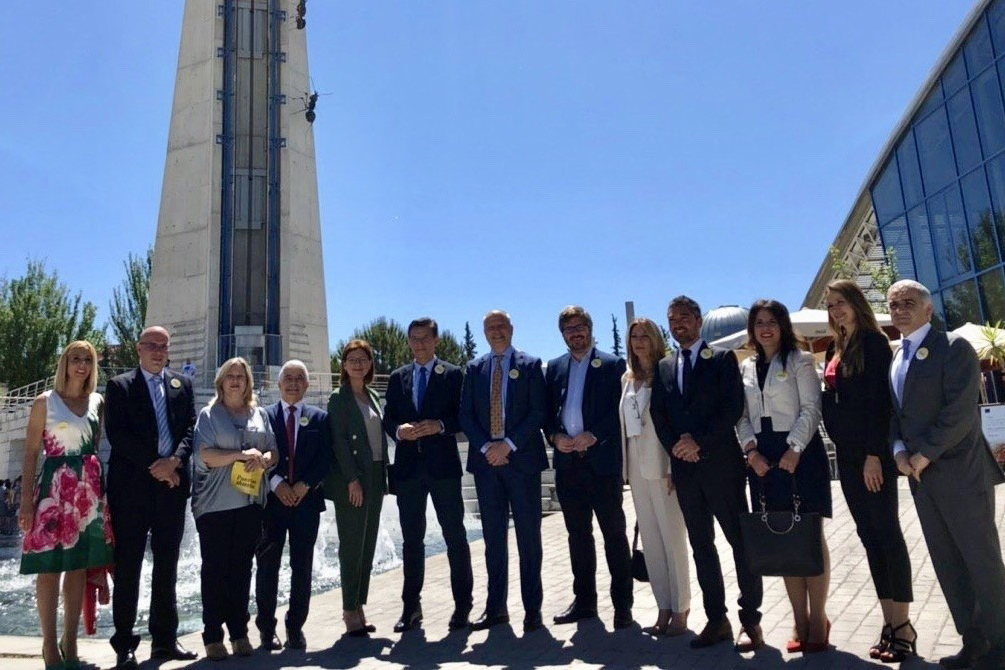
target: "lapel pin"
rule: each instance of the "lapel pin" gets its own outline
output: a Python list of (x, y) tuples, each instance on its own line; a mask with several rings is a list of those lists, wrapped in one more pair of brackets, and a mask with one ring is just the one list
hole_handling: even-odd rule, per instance
[(600, 368), (602, 364), (602, 362), (600, 358), (593, 358), (591, 362), (591, 366), (594, 368)]
[(182, 385), (179, 379), (175, 378), (173, 378), (170, 382), (171, 387), (175, 389), (179, 389), (183, 386)]
[(62, 431), (67, 429), (68, 427), (68, 423), (64, 421), (57, 424), (57, 430), (58, 430)]
[(309, 422), (309, 420), (306, 416), (302, 416), (299, 420), (299, 425), (303, 427), (307, 426)]
[(704, 348), (706, 349), (702, 349), (700, 354), (701, 358), (705, 359), (707, 360), (712, 358), (713, 354), (714, 353), (710, 350), (712, 349)]
[(783, 370), (776, 373), (776, 378), (780, 381), (784, 381), (788, 379), (789, 375), (787, 371)]
[(509, 371), (509, 375), (510, 379), (516, 380), (519, 376), (519, 372), (518, 370), (514, 368)]
[(929, 353), (928, 349), (924, 347), (920, 347), (916, 352), (915, 357), (919, 360), (924, 360), (928, 357)]
[(443, 374), (445, 370), (444, 366), (441, 364), (437, 364), (434, 368), (434, 372), (437, 374)]

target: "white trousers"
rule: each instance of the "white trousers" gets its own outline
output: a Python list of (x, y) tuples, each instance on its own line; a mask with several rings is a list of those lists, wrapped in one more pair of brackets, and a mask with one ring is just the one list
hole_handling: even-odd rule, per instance
[(629, 460), (629, 480), (651, 588), (659, 609), (683, 612), (690, 609), (690, 587), (688, 545), (686, 528), (676, 491), (670, 496), (667, 492), (667, 479), (651, 480), (643, 479), (640, 473), (636, 472)]

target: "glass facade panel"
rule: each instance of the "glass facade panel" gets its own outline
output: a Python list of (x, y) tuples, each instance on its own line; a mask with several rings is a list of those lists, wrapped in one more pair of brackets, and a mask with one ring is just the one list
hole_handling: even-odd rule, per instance
[(928, 213), (933, 236), (940, 279), (943, 284), (948, 283), (970, 272), (972, 268), (967, 230), (963, 213), (962, 202), (957, 188), (954, 187), (929, 199), (928, 204)]
[(981, 313), (975, 281), (971, 279), (946, 289), (942, 294), (946, 323), (946, 327), (950, 330), (957, 328), (968, 322), (981, 323)]
[(904, 198), (906, 206), (910, 207), (923, 200), (924, 196), (920, 170), (914, 138), (912, 133), (908, 132), (897, 148), (897, 156)]
[(975, 267), (980, 271), (999, 264), (1000, 260), (990, 200), (986, 184), (985, 171), (981, 168), (963, 178), (961, 184), (965, 209), (969, 227)]
[(968, 71), (971, 77), (978, 73), (991, 63), (994, 57), (989, 33), (985, 21), (981, 17), (965, 44), (964, 50)]
[(962, 52), (959, 52), (947, 67), (943, 74), (942, 80), (945, 97), (949, 97), (967, 83), (967, 74)]
[(916, 126), (915, 135), (926, 193), (933, 193), (942, 189), (956, 178), (955, 162), (945, 109), (939, 108)]
[(987, 164), (987, 175), (990, 188), (994, 225), (996, 230), (1000, 249), (1005, 249), (1005, 155), (1001, 155)]
[(947, 105), (952, 131), (952, 135), (958, 173), (962, 175), (981, 163), (982, 159), (976, 124), (971, 104), (969, 90), (965, 88), (948, 100)]
[(926, 206), (921, 204), (909, 211), (907, 215), (910, 234), (912, 253), (917, 274), (917, 280), (929, 287), (934, 287), (939, 285), (935, 256)]
[(896, 259), (896, 267), (899, 278), (904, 279), (916, 279), (911, 251), (910, 239), (905, 216), (900, 216), (881, 228), (881, 234), (884, 248), (888, 251), (893, 251)]
[(996, 69), (992, 68), (987, 70), (974, 80), (971, 85), (973, 104), (982, 146), (984, 158), (992, 156), (1005, 148), (1005, 114), (1003, 110), (1001, 94)]
[(977, 277), (981, 305), (983, 309), (983, 318), (981, 323), (994, 323), (1000, 321), (1005, 321), (1005, 275), (1000, 267)]
[(919, 109), (914, 120), (915, 123), (926, 116), (939, 106), (943, 102), (942, 87), (940, 82), (936, 81), (934, 86)]
[(899, 174), (896, 160), (891, 157), (879, 178), (872, 189), (872, 197), (878, 220), (882, 224), (904, 212), (904, 204), (901, 191)]
[(996, 54), (999, 56), (1005, 54), (1005, 2), (998, 0), (988, 9), (987, 17), (991, 35)]

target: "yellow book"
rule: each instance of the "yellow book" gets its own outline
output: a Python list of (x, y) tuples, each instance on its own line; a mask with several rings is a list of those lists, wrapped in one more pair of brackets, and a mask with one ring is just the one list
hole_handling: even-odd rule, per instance
[(232, 464), (231, 479), (231, 484), (237, 490), (250, 496), (258, 496), (264, 474), (264, 470), (260, 469), (250, 472), (245, 468), (245, 462), (241, 461), (237, 461)]

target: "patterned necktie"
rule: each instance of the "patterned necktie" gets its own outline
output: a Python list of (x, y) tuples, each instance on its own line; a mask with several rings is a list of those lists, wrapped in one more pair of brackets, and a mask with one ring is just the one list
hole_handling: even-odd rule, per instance
[(158, 429), (158, 453), (160, 457), (169, 457), (173, 451), (173, 439), (168, 417), (166, 401), (166, 392), (162, 375), (150, 377), (150, 392), (154, 406)]
[(683, 348), (681, 353), (684, 357), (682, 376), (682, 387), (681, 391), (682, 395), (686, 395), (692, 370), (691, 356), (692, 352), (689, 348)]
[(490, 398), (490, 407), (491, 437), (494, 439), (501, 439), (505, 434), (503, 415), (502, 391), (503, 375), (502, 367), (503, 359), (503, 355), (495, 355), (495, 367), (492, 376)]
[(903, 394), (907, 371), (909, 366), (910, 356), (911, 341), (904, 338), (902, 345), (902, 356), (900, 364), (897, 371), (896, 387), (897, 397), (900, 402), (903, 403)]
[(419, 379), (417, 385), (417, 410), (421, 410), (424, 402), (424, 399), (427, 388), (427, 370), (425, 366), (421, 366), (419, 372)]
[(288, 416), (286, 424), (286, 431), (289, 457), (288, 460), (288, 480), (291, 484), (294, 480), (294, 462), (296, 434), (296, 406), (291, 405), (288, 410)]

